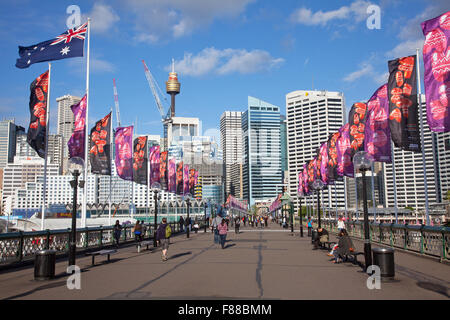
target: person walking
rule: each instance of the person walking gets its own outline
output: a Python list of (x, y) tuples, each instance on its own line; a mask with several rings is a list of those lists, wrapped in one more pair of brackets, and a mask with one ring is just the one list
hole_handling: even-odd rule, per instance
[(214, 235), (214, 243), (216, 243), (216, 244), (220, 242), (219, 232), (218, 231), (218, 227), (221, 223), (223, 219), (218, 215), (212, 221), (211, 225), (211, 229)]
[(311, 237), (312, 235), (312, 223), (311, 218), (308, 218), (307, 226), (308, 228), (308, 237)]
[(342, 216), (339, 216), (339, 218), (337, 224), (338, 230), (340, 231), (344, 229), (345, 229), (345, 224), (343, 220)]
[(160, 245), (162, 249), (162, 261), (168, 261), (167, 254), (169, 246), (169, 239), (171, 236), (172, 231), (170, 226), (167, 224), (167, 220), (168, 219), (164, 218), (162, 220), (162, 224), (160, 224), (157, 230), (156, 238)]
[(135, 225), (133, 229), (134, 234), (135, 236), (136, 246), (140, 246), (142, 230), (142, 226), (139, 221), (140, 220), (137, 220)]
[(184, 222), (185, 224), (183, 216), (180, 216), (179, 223), (180, 228), (180, 232), (183, 232), (184, 228)]
[(226, 223), (225, 219), (222, 219), (222, 220), (218, 227), (218, 231), (220, 238), (220, 243), (223, 250), (225, 245), (227, 233), (228, 231), (228, 227)]
[(239, 234), (240, 222), (240, 218), (237, 218), (235, 222), (235, 233), (238, 234)]
[(116, 248), (118, 248), (122, 230), (122, 226), (120, 224), (119, 220), (116, 220), (116, 222), (113, 228), (113, 234), (115, 241), (116, 244)]

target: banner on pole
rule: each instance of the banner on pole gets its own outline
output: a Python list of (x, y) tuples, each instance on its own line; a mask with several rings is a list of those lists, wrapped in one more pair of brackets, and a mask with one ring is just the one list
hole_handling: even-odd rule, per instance
[(168, 152), (166, 151), (160, 153), (160, 182), (165, 191), (169, 190), (168, 175)]
[(72, 111), (74, 116), (74, 131), (71, 137), (68, 142), (68, 149), (70, 158), (76, 157), (85, 158), (85, 143), (86, 121), (86, 99), (87, 95), (84, 95), (82, 99), (78, 103), (71, 106)]
[(47, 117), (47, 106), (49, 71), (46, 71), (33, 81), (30, 86), (30, 99), (29, 103), (30, 117), (30, 122), (27, 135), (27, 142), (37, 153), (41, 158), (45, 158), (46, 135)]
[(96, 122), (95, 126), (91, 129), (90, 134), (90, 139), (89, 158), (91, 166), (91, 172), (94, 174), (107, 175), (111, 175), (111, 112), (102, 119)]
[(186, 195), (190, 193), (189, 186), (189, 165), (184, 165), (183, 180), (183, 195)]
[(116, 149), (115, 159), (116, 171), (120, 178), (127, 180), (133, 181), (133, 159), (132, 155), (133, 143), (132, 139), (133, 133), (133, 125), (128, 127), (117, 127), (115, 135), (115, 151)]
[(172, 193), (176, 193), (176, 160), (173, 158), (169, 160), (168, 165), (168, 191)]
[(450, 92), (450, 58), (449, 54), (450, 30), (450, 11), (449, 11), (437, 17), (421, 23), (422, 31), (426, 38), (423, 48), (424, 72), (424, 79), (426, 99), (427, 118), (427, 122), (431, 131), (440, 132), (450, 132), (450, 112), (449, 108)]
[(336, 144), (337, 148), (337, 175), (342, 176), (354, 177), (354, 168), (352, 160), (350, 141), (349, 128), (349, 122), (339, 129), (340, 136), (339, 137)]
[(160, 146), (152, 146), (150, 150), (150, 186), (151, 186), (155, 183), (161, 183), (160, 180), (160, 172), (161, 174), (160, 167), (161, 160), (160, 157)]
[(183, 161), (181, 161), (177, 164), (176, 175), (176, 194), (179, 195), (183, 195)]
[(416, 56), (409, 56), (407, 57), (399, 58), (388, 62), (389, 70), (388, 92), (389, 102), (389, 124), (391, 133), (391, 137), (396, 147), (409, 151), (421, 152), (420, 133), (418, 118), (417, 87), (416, 62)]
[(142, 136), (134, 139), (133, 148), (133, 181), (139, 184), (146, 185), (148, 184), (148, 166), (147, 143), (147, 136)]

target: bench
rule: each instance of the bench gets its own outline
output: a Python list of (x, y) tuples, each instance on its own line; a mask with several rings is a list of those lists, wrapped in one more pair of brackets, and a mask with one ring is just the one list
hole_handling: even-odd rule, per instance
[(364, 252), (361, 252), (355, 251), (350, 253), (345, 257), (346, 259), (346, 261), (348, 261), (348, 257), (351, 256), (352, 256), (352, 262), (355, 264), (359, 264), (357, 258), (358, 255), (364, 255)]
[(110, 259), (110, 255), (113, 254), (117, 253), (117, 250), (113, 249), (109, 250), (101, 250), (93, 252), (86, 253), (87, 256), (92, 256), (92, 265), (96, 264), (95, 263), (95, 256), (100, 255), (107, 255), (107, 260), (109, 263)]
[(149, 245), (153, 245), (153, 240), (145, 240), (147, 241), (143, 241), (139, 243), (138, 242), (137, 249), (139, 254), (141, 246), (146, 246), (146, 249), (149, 250)]
[(319, 245), (323, 248), (327, 247), (329, 251), (330, 249), (331, 251), (332, 246), (333, 246), (338, 242), (329, 241), (327, 242), (319, 242)]

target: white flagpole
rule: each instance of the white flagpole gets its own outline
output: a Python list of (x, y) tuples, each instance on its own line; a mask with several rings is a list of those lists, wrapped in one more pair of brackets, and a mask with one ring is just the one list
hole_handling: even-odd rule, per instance
[(394, 202), (395, 216), (396, 224), (398, 224), (398, 217), (397, 198), (396, 177), (395, 172), (395, 162), (394, 149), (392, 143), (392, 139), (391, 142), (391, 146), (392, 168), (393, 178), (394, 196)]
[(88, 139), (89, 135), (88, 130), (88, 120), (89, 100), (90, 96), (89, 89), (89, 83), (90, 61), (90, 18), (88, 18), (87, 35), (87, 63), (86, 86), (86, 103), (85, 126), (85, 153), (84, 160), (85, 164), (84, 177), (85, 184), (83, 190), (83, 195), (82, 218), (82, 227), (84, 228), (86, 227), (87, 209), (86, 211), (87, 205), (87, 200), (88, 178)]
[[(148, 220), (150, 216), (150, 203), (149, 199), (150, 195), (150, 191), (151, 173), (151, 156), (149, 153), (149, 141), (147, 136), (147, 150), (146, 152), (148, 157), (147, 166), (147, 206)], [(150, 223), (150, 220), (149, 221)]]
[(417, 65), (417, 73), (418, 95), (419, 110), (420, 120), (421, 138), (422, 158), (423, 166), (424, 180), (425, 198), (426, 220), (426, 224), (430, 226), (429, 209), (428, 190), (427, 183), (427, 179), (425, 159), (425, 152), (424, 137), (423, 114), (422, 110), (421, 91), (420, 67), (419, 53), (419, 49), (416, 49)]
[(111, 214), (112, 196), (112, 169), (113, 145), (112, 147), (113, 141), (113, 116), (112, 109), (111, 107), (110, 130), (110, 186), (109, 199), (109, 203), (108, 222), (110, 227), (111, 225)]
[(348, 220), (347, 204), (347, 186), (346, 182), (347, 178), (344, 175), (344, 192), (345, 202), (344, 200), (345, 206), (345, 216)]
[(337, 198), (337, 188), (336, 186), (337, 182), (336, 180), (334, 186), (335, 202), (335, 206), (336, 214), (335, 212), (336, 218), (336, 222), (338, 219), (338, 213)]
[(372, 193), (373, 211), (374, 218), (373, 221), (375, 224), (376, 220), (376, 205), (374, 183), (374, 164), (372, 161), (371, 170), (372, 170), (371, 183), (372, 188), (371, 188)]
[(49, 67), (48, 82), (47, 107), (46, 114), (46, 125), (45, 144), (44, 167), (44, 171), (43, 194), (43, 201), (41, 221), (41, 230), (44, 230), (45, 226), (45, 210), (47, 203), (46, 204), (47, 197), (46, 193), (47, 185), (47, 168), (48, 148), (49, 126), (49, 120), (50, 98), (50, 92), (51, 84), (50, 86), (51, 68), (51, 63), (48, 63)]

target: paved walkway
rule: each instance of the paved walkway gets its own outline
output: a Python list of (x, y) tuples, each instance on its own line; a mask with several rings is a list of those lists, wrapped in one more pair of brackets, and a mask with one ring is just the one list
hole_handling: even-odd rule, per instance
[[(358, 266), (347, 263), (334, 265), (324, 250), (312, 250), (310, 237), (300, 238), (298, 231), (294, 236), (273, 223), (267, 230), (243, 228), (238, 236), (233, 231), (229, 233), (227, 246), (224, 250), (213, 243), (211, 233), (191, 233), (189, 240), (183, 235), (173, 237), (169, 252), (169, 260), (163, 263), (159, 249), (137, 253), (134, 246), (121, 248), (118, 254), (112, 255), (110, 264), (105, 262), (106, 256), (96, 257), (96, 265), (91, 267), (91, 257), (77, 257), (77, 263), (81, 268), (81, 290), (68, 290), (66, 286), (68, 276), (66, 272), (67, 260), (57, 261), (56, 279), (48, 281), (34, 281), (33, 267), (0, 273), (0, 299), (186, 299), (190, 300), (213, 299), (431, 299), (449, 299), (450, 289), (450, 266), (429, 259), (396, 251), (396, 281), (381, 283), (381, 290), (369, 290), (366, 285), (368, 276)], [(362, 243), (355, 242), (358, 249), (362, 251)]]

